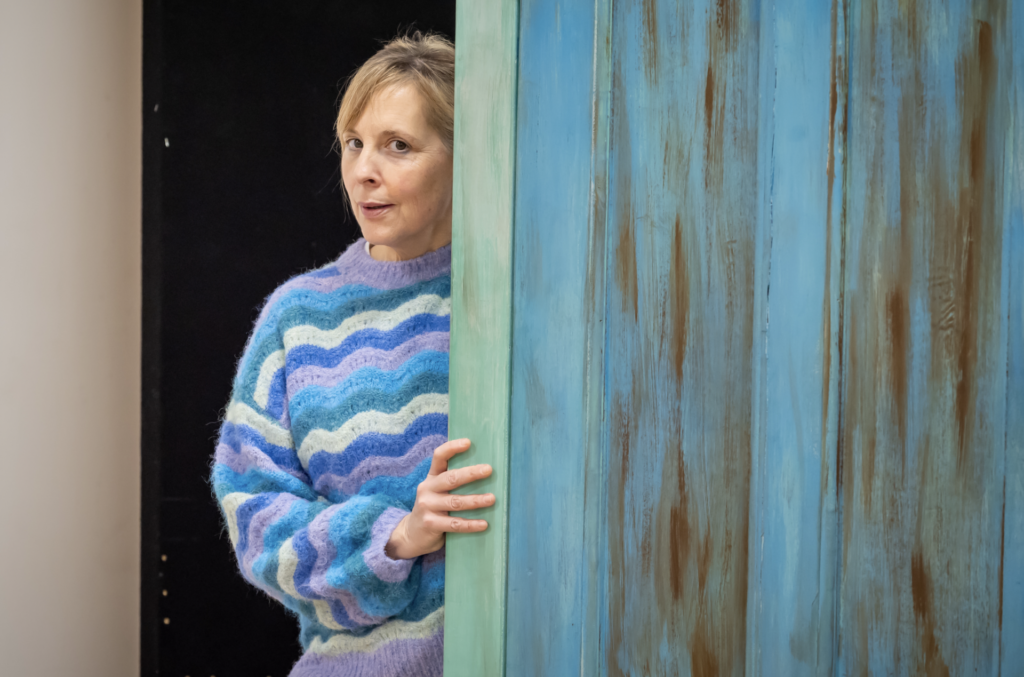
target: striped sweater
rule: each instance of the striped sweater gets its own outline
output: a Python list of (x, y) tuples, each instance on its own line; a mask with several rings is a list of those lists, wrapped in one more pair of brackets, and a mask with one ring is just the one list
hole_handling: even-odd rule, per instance
[(417, 486), (427, 475), (433, 450), (447, 440), (450, 297), (450, 245), (409, 261), (383, 262), (372, 259), (362, 238), (330, 265), (291, 279), (268, 297), (240, 361), (212, 466), (212, 483), (242, 575), (298, 615), (303, 655), (290, 673), (292, 677), (357, 677), (442, 675), (444, 550), (411, 560), (391, 560), (383, 551), (393, 529), (413, 507)]

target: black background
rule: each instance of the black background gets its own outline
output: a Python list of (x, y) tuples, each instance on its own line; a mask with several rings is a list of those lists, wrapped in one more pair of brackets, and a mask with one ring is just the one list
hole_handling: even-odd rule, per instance
[(441, 2), (148, 0), (144, 4), (143, 185), (143, 413), (141, 675), (284, 677), (300, 653), (297, 621), (279, 604), (246, 583), (239, 573), (207, 479), (221, 412), (228, 400), (234, 368), (264, 297), (291, 275), (331, 261), (360, 234), (342, 199), (333, 124), (343, 80), (387, 39), (410, 26), (454, 36), (455, 0)]

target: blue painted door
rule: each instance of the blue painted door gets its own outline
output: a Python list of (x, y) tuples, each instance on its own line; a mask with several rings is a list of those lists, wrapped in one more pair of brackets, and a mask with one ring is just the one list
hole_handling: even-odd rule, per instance
[(506, 675), (1024, 675), (1024, 40), (1024, 7), (1013, 0), (588, 0), (523, 0), (520, 4), (512, 291), (506, 647)]

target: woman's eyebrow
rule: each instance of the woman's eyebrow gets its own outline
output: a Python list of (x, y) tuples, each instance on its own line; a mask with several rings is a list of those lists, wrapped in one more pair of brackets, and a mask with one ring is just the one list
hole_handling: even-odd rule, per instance
[(417, 138), (412, 134), (408, 132), (399, 130), (392, 130), (384, 130), (379, 133), (377, 137), (386, 137), (397, 136), (401, 137), (406, 138), (412, 141), (417, 141)]

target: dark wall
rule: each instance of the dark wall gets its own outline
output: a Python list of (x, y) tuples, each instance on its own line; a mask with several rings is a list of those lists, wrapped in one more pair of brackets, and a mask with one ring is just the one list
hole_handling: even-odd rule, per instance
[(245, 582), (239, 574), (207, 478), (221, 413), (229, 398), (233, 370), (263, 299), (289, 276), (332, 260), (359, 235), (357, 226), (344, 207), (332, 126), (343, 80), (388, 38), (411, 25), (454, 36), (455, 2), (201, 1), (149, 1), (144, 4), (144, 215), (142, 663), (141, 675), (284, 676), (300, 653), (297, 622), (283, 607)]

